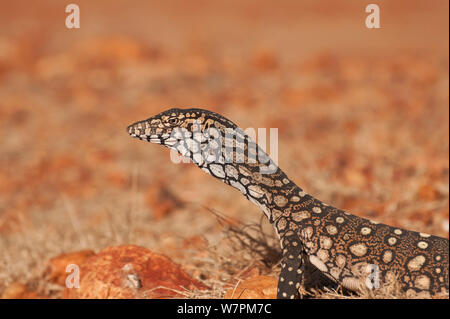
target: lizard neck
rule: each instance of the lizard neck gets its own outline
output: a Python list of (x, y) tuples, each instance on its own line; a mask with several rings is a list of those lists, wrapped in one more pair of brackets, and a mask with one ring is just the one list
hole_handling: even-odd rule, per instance
[[(275, 223), (275, 228), (280, 236), (288, 229), (284, 223), (276, 223), (283, 216), (283, 220), (289, 220), (293, 212), (298, 211), (307, 206), (313, 199), (287, 177), (286, 175), (264, 151), (241, 128), (235, 127), (228, 130), (219, 130), (213, 134), (208, 134), (208, 143), (204, 143), (201, 137), (191, 134), (179, 134), (183, 137), (183, 141), (175, 144), (172, 148), (176, 149), (180, 154), (190, 158), (195, 165), (214, 177), (237, 189), (249, 200), (260, 208), (271, 223)], [(215, 136), (212, 140), (210, 136)]]

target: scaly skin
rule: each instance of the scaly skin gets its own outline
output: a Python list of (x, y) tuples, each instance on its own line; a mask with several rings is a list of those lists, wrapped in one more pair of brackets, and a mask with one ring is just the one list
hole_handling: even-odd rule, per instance
[[(242, 192), (244, 196), (260, 208), (274, 226), (279, 237), (283, 253), (282, 268), (278, 285), (278, 298), (292, 298), (301, 297), (298, 289), (304, 276), (309, 276), (305, 271), (305, 263), (309, 262), (327, 277), (333, 281), (352, 291), (358, 292), (367, 287), (372, 289), (396, 279), (409, 297), (429, 297), (438, 293), (448, 293), (449, 283), (449, 266), (448, 262), (449, 246), (448, 239), (408, 230), (396, 228), (359, 217), (328, 205), (306, 193), (285, 175), (256, 143), (231, 121), (216, 113), (200, 109), (170, 109), (146, 120), (130, 125), (127, 130), (132, 137), (166, 146), (191, 159), (193, 163), (209, 174), (232, 186)], [(256, 154), (260, 154), (253, 162), (248, 154)], [(227, 133), (236, 134), (231, 138)]]

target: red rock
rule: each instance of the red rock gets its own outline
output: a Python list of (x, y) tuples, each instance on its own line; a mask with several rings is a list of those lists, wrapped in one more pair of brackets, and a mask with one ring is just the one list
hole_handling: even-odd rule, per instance
[(225, 299), (276, 299), (277, 289), (277, 279), (273, 277), (269, 276), (257, 276), (241, 282), (235, 289), (234, 287), (228, 290), (225, 296)]
[(240, 277), (246, 279), (256, 277), (261, 275), (260, 269), (257, 267), (251, 267), (240, 273)]
[(192, 278), (183, 271), (180, 266), (172, 262), (168, 257), (154, 253), (145, 248), (133, 245), (122, 245), (124, 246), (110, 247), (105, 249), (98, 254), (88, 259), (80, 266), (80, 288), (66, 288), (63, 293), (63, 298), (86, 299), (84, 298), (97, 299), (110, 298), (114, 299), (137, 298), (183, 298), (182, 292), (187, 290), (206, 289), (205, 285)]
[(4, 291), (0, 299), (41, 299), (46, 298), (40, 295), (36, 292), (29, 289), (25, 284), (17, 282), (13, 282), (15, 283), (10, 284)]
[(96, 254), (91, 250), (84, 250), (82, 251), (74, 252), (70, 253), (62, 254), (54, 258), (50, 259), (48, 268), (47, 268), (46, 272), (48, 276), (48, 280), (61, 286), (65, 286), (66, 278), (70, 273), (66, 272), (67, 266), (71, 264), (75, 264), (79, 266), (83, 263), (85, 259)]

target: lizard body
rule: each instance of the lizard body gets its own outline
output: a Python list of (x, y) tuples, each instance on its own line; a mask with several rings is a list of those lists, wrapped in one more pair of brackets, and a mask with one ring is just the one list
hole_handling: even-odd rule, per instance
[(448, 262), (449, 246), (449, 239), (393, 227), (356, 216), (328, 205), (308, 194), (289, 179), (286, 175), (254, 141), (231, 121), (216, 113), (201, 109), (170, 109), (146, 120), (134, 123), (127, 128), (128, 133), (133, 137), (166, 146), (191, 159), (193, 163), (209, 174), (236, 188), (249, 200), (259, 207), (274, 226), (279, 237), (282, 249), (282, 267), (278, 285), (278, 298), (296, 298), (300, 296), (298, 289), (304, 277), (307, 261), (332, 281), (352, 291), (361, 291), (365, 286), (372, 289), (396, 279), (408, 296), (429, 297), (439, 293), (448, 293), (449, 283), (449, 266)]

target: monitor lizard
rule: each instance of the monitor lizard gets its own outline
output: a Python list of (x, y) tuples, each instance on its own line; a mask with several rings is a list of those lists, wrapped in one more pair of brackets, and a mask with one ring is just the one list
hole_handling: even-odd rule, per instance
[(259, 207), (274, 226), (280, 240), (282, 251), (281, 272), (279, 277), (277, 298), (300, 298), (299, 288), (305, 275), (305, 263), (309, 262), (332, 281), (351, 291), (359, 292), (366, 288), (373, 289), (396, 279), (408, 297), (430, 297), (439, 293), (448, 293), (449, 283), (449, 239), (394, 227), (356, 216), (326, 204), (307, 193), (294, 183), (246, 133), (231, 121), (219, 114), (202, 109), (184, 109), (174, 108), (128, 126), (127, 131), (132, 137), (162, 145), (175, 150), (180, 154), (191, 159), (193, 163), (207, 173), (240, 191), (246, 198)]

